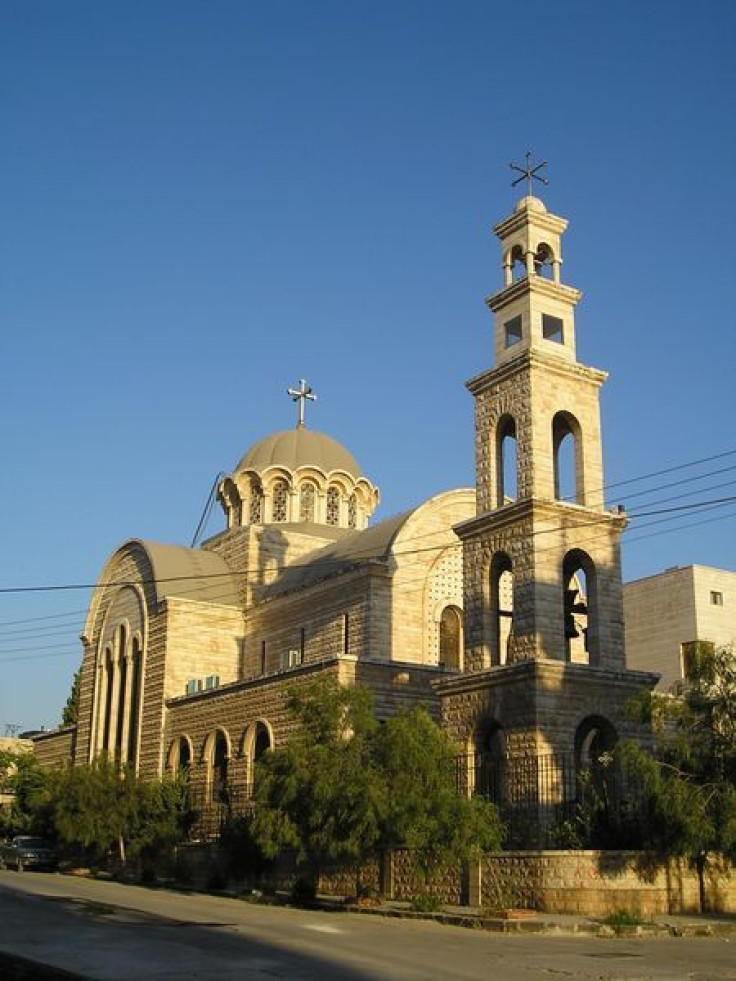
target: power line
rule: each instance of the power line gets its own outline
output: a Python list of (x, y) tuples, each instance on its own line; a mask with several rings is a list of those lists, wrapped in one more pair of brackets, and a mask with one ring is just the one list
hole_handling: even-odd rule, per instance
[[(707, 457), (694, 460), (623, 480), (604, 484), (597, 488), (592, 489), (589, 493), (593, 496), (616, 487), (626, 486), (630, 484), (680, 471), (695, 466), (736, 455), (736, 449), (730, 449)], [(570, 495), (563, 499), (574, 503), (575, 495)]]
[[(680, 471), (695, 466), (736, 455), (736, 448), (708, 456), (619, 481), (603, 485), (592, 493), (611, 488), (630, 484)], [(40, 586), (0, 588), (0, 594), (32, 593), (92, 589), (116, 584), (101, 584), (97, 582), (93, 584), (67, 584)], [(736, 469), (736, 467), (728, 467), (711, 471), (680, 481), (675, 481), (629, 495), (623, 499), (628, 500), (670, 487), (677, 486)], [(67, 618), (77, 615), (86, 615), (87, 609), (78, 611), (0, 622), (0, 630), (12, 625), (39, 622), (47, 620)], [(230, 576), (229, 572), (225, 573), (166, 579), (135, 580), (138, 584), (172, 581), (176, 579), (196, 579)], [(290, 563), (288, 569), (311, 566), (320, 561), (339, 561), (329, 559), (321, 560), (315, 559), (308, 563)], [(416, 537), (415, 541), (422, 537), (429, 537), (437, 533), (432, 532)], [(572, 498), (559, 498), (564, 502), (573, 503)], [(629, 518), (636, 518), (637, 514), (629, 514)], [(355, 557), (361, 557), (358, 552)], [(124, 586), (129, 583), (119, 583)]]
[[(0, 587), (0, 594), (51, 592), (63, 590), (104, 589), (135, 585), (157, 585), (177, 582), (208, 581), (238, 576), (237, 571), (230, 570), (219, 573), (202, 573), (165, 577), (142, 577), (132, 580), (117, 580), (105, 583), (79, 583), (10, 587)], [(322, 558), (315, 556), (311, 561), (290, 563), (286, 566), (279, 566), (267, 572), (327, 566), (343, 569), (349, 560), (364, 561), (377, 560), (384, 557), (365, 550), (346, 556), (326, 556)], [(695, 509), (722, 506), (736, 501), (734, 496), (663, 509), (630, 513), (626, 516), (632, 519)], [(593, 513), (583, 521), (575, 523), (567, 523), (531, 532), (531, 536), (567, 532), (576, 528), (587, 527), (609, 521), (611, 512)], [(393, 556), (397, 557), (435, 551), (454, 546), (461, 546), (462, 542), (445, 543), (414, 549), (401, 549), (392, 552)], [(247, 574), (246, 579), (262, 576), (264, 570)], [(432, 532), (422, 536), (416, 536), (409, 541), (438, 534)]]
[[(675, 533), (688, 528), (736, 517), (736, 511), (729, 514), (720, 515), (673, 528), (667, 528), (647, 534), (636, 535), (632, 538), (627, 538), (627, 544), (635, 545), (642, 541), (652, 537)], [(54, 645), (50, 645), (50, 652), (36, 655), (30, 652), (23, 654), (7, 657), (0, 655), (0, 663), (7, 662), (41, 659), (56, 657), (69, 657), (80, 653), (78, 645), (70, 646), (64, 650), (64, 645), (55, 645), (63, 649), (54, 651)], [(421, 551), (427, 552), (461, 548), (463, 542), (452, 542), (430, 547), (426, 549), (401, 552), (400, 555), (411, 554)], [(679, 513), (643, 524), (642, 528), (648, 528), (656, 525), (680, 520), (685, 514)], [(588, 545), (605, 536), (605, 532), (600, 532), (578, 541), (577, 545)], [(426, 573), (411, 579), (402, 580), (401, 586), (409, 586), (426, 582)], [(556, 550), (556, 545), (538, 550), (543, 552)], [(31, 652), (40, 648), (30, 648)]]

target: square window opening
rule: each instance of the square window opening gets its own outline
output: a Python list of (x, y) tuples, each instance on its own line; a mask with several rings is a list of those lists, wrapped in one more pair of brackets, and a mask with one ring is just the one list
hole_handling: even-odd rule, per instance
[(718, 591), (710, 591), (710, 600), (712, 605), (719, 606), (723, 606), (723, 596), (722, 592)]
[(542, 314), (542, 326), (543, 338), (560, 344), (564, 343), (564, 323), (562, 319), (548, 314)]
[(522, 318), (520, 315), (513, 318), (504, 324), (505, 334), (505, 345), (507, 348), (514, 345), (522, 340)]

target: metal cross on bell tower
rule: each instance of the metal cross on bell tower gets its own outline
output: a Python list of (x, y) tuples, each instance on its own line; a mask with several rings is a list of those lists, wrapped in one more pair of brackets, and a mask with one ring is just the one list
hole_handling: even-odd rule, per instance
[(300, 386), (298, 389), (288, 388), (287, 393), (294, 402), (298, 402), (298, 417), (297, 428), (303, 428), (305, 425), (305, 405), (307, 400), (312, 401), (316, 401), (317, 397), (313, 392), (312, 388), (308, 385), (305, 379), (300, 379)]
[(526, 160), (526, 166), (522, 167), (513, 163), (509, 164), (510, 168), (520, 173), (522, 176), (512, 181), (511, 186), (515, 187), (525, 179), (527, 182), (527, 194), (532, 197), (533, 181), (535, 179), (546, 185), (550, 182), (547, 178), (539, 175), (538, 172), (548, 164), (546, 160), (532, 167), (531, 160), (532, 154), (530, 150), (525, 154)]

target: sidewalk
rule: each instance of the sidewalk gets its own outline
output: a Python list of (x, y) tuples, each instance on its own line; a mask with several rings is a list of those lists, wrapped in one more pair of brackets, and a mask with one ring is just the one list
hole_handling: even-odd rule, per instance
[(408, 902), (384, 901), (376, 905), (346, 903), (323, 895), (309, 908), (315, 908), (397, 918), (429, 920), (456, 926), (512, 934), (580, 934), (603, 937), (624, 936), (721, 937), (736, 936), (736, 914), (722, 913), (657, 915), (650, 920), (642, 916), (642, 923), (635, 925), (611, 925), (599, 917), (589, 917), (582, 914), (560, 914), (527, 910), (510, 910), (498, 915), (484, 915), (480, 909), (472, 907), (447, 907), (437, 913), (415, 911)]

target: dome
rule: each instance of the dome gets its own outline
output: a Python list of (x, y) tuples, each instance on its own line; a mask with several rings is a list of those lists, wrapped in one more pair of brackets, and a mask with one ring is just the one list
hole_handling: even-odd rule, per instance
[(515, 207), (515, 211), (520, 212), (518, 211), (528, 210), (542, 213), (546, 213), (547, 209), (544, 203), (537, 197), (530, 195), (526, 195), (518, 201)]
[(353, 456), (345, 447), (328, 435), (305, 427), (276, 432), (253, 445), (239, 462), (235, 471), (251, 470), (261, 472), (272, 466), (280, 466), (294, 472), (301, 467), (317, 467), (326, 474), (335, 470), (345, 471), (358, 481), (363, 475), (362, 470)]

